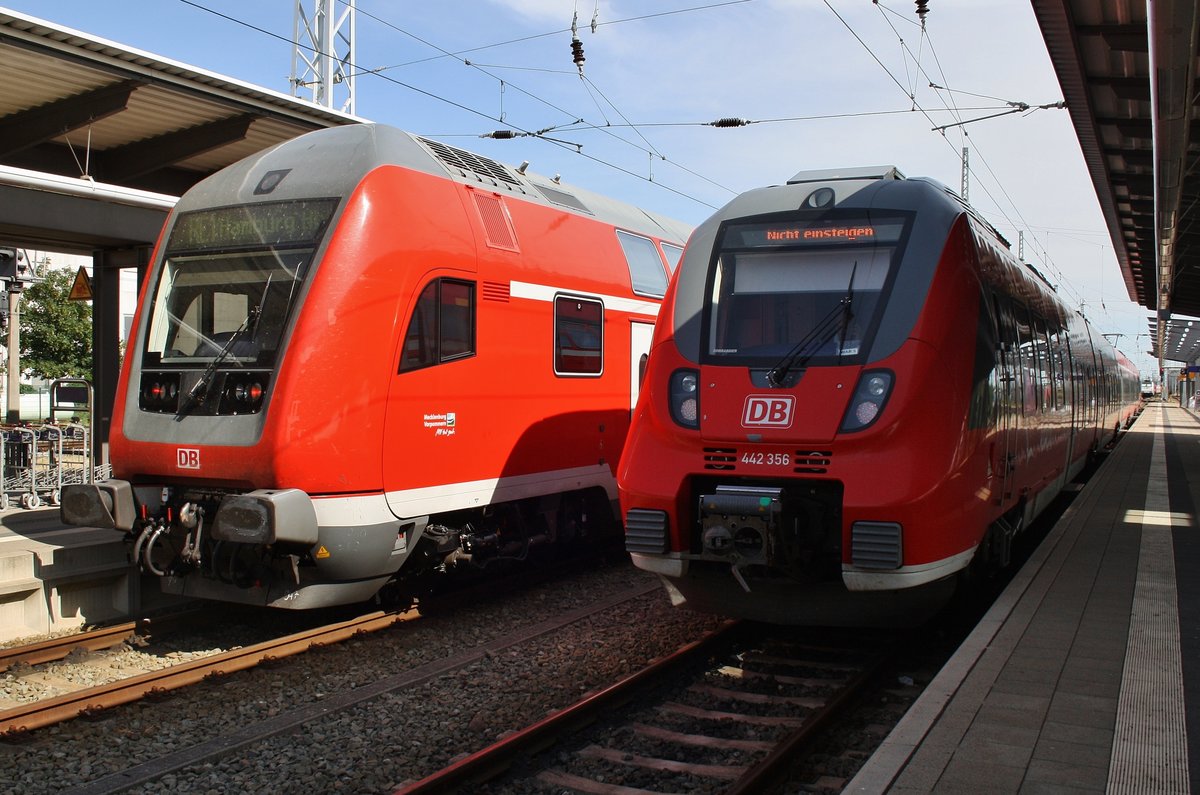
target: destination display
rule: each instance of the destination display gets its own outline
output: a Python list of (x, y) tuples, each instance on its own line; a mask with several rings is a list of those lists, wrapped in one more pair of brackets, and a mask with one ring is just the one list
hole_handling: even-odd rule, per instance
[(859, 245), (877, 243), (893, 244), (899, 241), (905, 226), (904, 219), (892, 218), (869, 221), (865, 218), (853, 219), (840, 218), (834, 220), (792, 221), (757, 224), (746, 224), (729, 227), (725, 233), (723, 249), (774, 247), (778, 246), (801, 247), (808, 245), (826, 245), (843, 243)]
[(176, 221), (167, 246), (168, 252), (268, 246), (309, 245), (319, 240), (333, 213), (338, 200), (331, 199), (315, 199), (234, 206), (182, 213)]

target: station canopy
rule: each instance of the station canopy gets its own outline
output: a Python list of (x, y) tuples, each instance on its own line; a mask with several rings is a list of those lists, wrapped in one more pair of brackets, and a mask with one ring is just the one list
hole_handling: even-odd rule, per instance
[(1151, 310), (1150, 323), (1155, 354), (1171, 360), (1178, 355), (1200, 355), (1184, 338), (1200, 313), (1200, 103), (1198, 96), (1200, 10), (1194, 0), (1031, 0), (1065, 98), (1131, 300)]
[[(361, 121), (354, 117), (315, 104), (0, 8), (0, 63), (4, 63), (5, 87), (0, 94), (0, 243), (49, 250), (82, 251), (152, 242), (173, 200), (203, 178), (247, 156), (311, 130)], [(147, 242), (145, 228), (154, 230)]]

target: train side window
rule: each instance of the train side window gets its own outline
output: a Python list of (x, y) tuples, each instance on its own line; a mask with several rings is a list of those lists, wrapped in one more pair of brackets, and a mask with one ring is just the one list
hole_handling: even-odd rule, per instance
[(419, 297), (404, 339), (399, 372), (411, 371), (470, 356), (475, 353), (475, 283), (446, 279), (435, 279), (426, 286)]
[(1069, 378), (1068, 367), (1069, 358), (1066, 328), (1061, 328), (1051, 333), (1052, 365), (1055, 376), (1055, 399), (1056, 405), (1060, 410), (1069, 407), (1069, 398), (1067, 390), (1067, 382)]
[(1038, 378), (1037, 353), (1034, 329), (1025, 306), (1019, 303), (1014, 303), (1013, 307), (1019, 343), (1019, 353), (1022, 372), (1022, 395), (1023, 411), (1027, 415), (1039, 412), (1041, 385)]
[(615, 230), (625, 256), (630, 274), (633, 291), (637, 294), (660, 298), (664, 296), (667, 283), (663, 260), (656, 245), (651, 239), (619, 230)]
[(441, 362), (474, 354), (474, 287), (472, 283), (444, 280), (441, 283), (439, 337), (440, 354)]
[(603, 370), (603, 306), (600, 301), (568, 296), (557, 296), (555, 300), (555, 332), (554, 371), (556, 375), (600, 375)]
[(669, 273), (673, 274), (677, 268), (682, 256), (684, 250), (682, 247), (663, 242), (661, 246), (667, 265)]
[(1040, 382), (1039, 399), (1040, 407), (1043, 412), (1054, 410), (1054, 373), (1052, 367), (1052, 360), (1046, 321), (1040, 316), (1034, 315), (1035, 333), (1035, 346), (1037, 354), (1037, 364)]
[(1019, 325), (1013, 304), (1008, 297), (994, 293), (993, 300), (998, 324), (1003, 372), (1005, 409), (1013, 415), (1021, 415), (1024, 410), (1023, 384), (1025, 380), (1020, 358), (1020, 340)]

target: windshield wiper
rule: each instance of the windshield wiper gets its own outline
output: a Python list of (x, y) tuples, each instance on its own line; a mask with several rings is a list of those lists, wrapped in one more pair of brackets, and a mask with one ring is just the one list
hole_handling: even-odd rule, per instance
[(203, 372), (197, 381), (183, 398), (174, 419), (179, 420), (204, 399), (216, 370), (229, 354), (235, 344), (242, 336), (253, 322), (257, 321), (261, 311), (259, 306), (254, 306), (238, 328), (234, 331)]
[(230, 353), (236, 343), (252, 325), (256, 328), (262, 314), (262, 309), (272, 277), (268, 277), (260, 303), (251, 307), (243, 321), (232, 333), (189, 391), (182, 399), (174, 419), (180, 420), (193, 408), (202, 402), (210, 386), (211, 381), (217, 369)]
[[(768, 384), (776, 388), (782, 387), (789, 372), (802, 367), (834, 336), (840, 332), (844, 340), (845, 333), (852, 315), (853, 287), (857, 265), (855, 261), (851, 274), (846, 294), (838, 302), (816, 325), (813, 329), (800, 340), (766, 375)], [(841, 357), (841, 344), (837, 355)]]

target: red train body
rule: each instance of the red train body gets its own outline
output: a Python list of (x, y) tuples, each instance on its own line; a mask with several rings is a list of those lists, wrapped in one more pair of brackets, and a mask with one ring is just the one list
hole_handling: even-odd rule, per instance
[(753, 191), (734, 200), (694, 232), (663, 303), (638, 407), (617, 476), (629, 550), (637, 566), (661, 575), (674, 601), (704, 610), (782, 623), (887, 624), (918, 621), (945, 601), (959, 574), (974, 565), (1007, 565), (1011, 541), (1133, 414), (1138, 404), (1137, 372), (1080, 315), (1068, 309), (1043, 279), (1013, 256), (998, 235), (955, 195), (930, 180), (904, 178), (893, 169), (799, 175), (786, 185)]
[(164, 591), (207, 598), (301, 608), (363, 600), (404, 574), (522, 554), (533, 544), (586, 534), (615, 506), (615, 471), (638, 387), (637, 372), (666, 283), (689, 229), (680, 223), (394, 129), (364, 124), (315, 132), (233, 165), (182, 197), (167, 224), (145, 284), (118, 390), (110, 442), (114, 480), (64, 491), (63, 516), (70, 523), (116, 527), (127, 532), (142, 568), (161, 575)]

